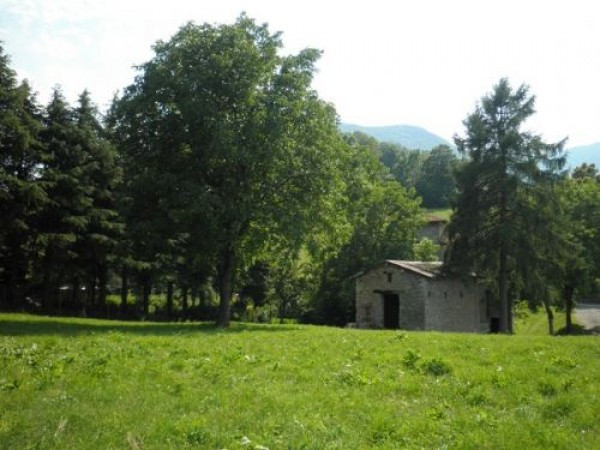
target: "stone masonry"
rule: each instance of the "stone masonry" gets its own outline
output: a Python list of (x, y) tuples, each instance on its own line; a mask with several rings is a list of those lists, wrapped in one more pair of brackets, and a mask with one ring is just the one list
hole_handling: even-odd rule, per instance
[(384, 296), (390, 296), (399, 303), (397, 323), (399, 329), (414, 330), (430, 330), (468, 332), (487, 332), (489, 328), (489, 314), (483, 290), (473, 282), (465, 283), (457, 279), (442, 276), (439, 271), (441, 263), (387, 260), (356, 277), (356, 327), (361, 328), (384, 328)]

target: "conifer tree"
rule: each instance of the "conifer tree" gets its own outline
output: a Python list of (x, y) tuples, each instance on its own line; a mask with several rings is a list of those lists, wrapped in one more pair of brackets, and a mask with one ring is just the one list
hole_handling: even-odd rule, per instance
[(40, 218), (40, 230), (44, 245), (44, 256), (40, 262), (42, 306), (49, 309), (51, 299), (59, 285), (65, 281), (73, 281), (73, 301), (78, 302), (79, 282), (84, 270), (79, 263), (76, 245), (89, 225), (90, 187), (85, 175), (89, 161), (78, 142), (77, 129), (73, 111), (67, 103), (60, 89), (56, 88), (45, 111), (42, 137), (47, 155), (42, 177), (47, 186), (49, 201)]
[(45, 204), (46, 196), (43, 184), (39, 178), (39, 169), (43, 161), (42, 147), (38, 138), (41, 128), (39, 108), (27, 82), (17, 83), (15, 72), (9, 66), (9, 59), (0, 44), (0, 305), (14, 307), (21, 305), (24, 294), (25, 283), (29, 275), (29, 263), (34, 235), (32, 230), (36, 213)]
[(544, 241), (549, 245), (552, 240), (552, 228), (547, 226), (547, 221), (551, 220), (553, 196), (551, 190), (553, 183), (560, 175), (564, 160), (563, 151), (564, 141), (554, 144), (545, 144), (538, 135), (521, 130), (522, 125), (534, 112), (534, 98), (525, 84), (513, 91), (507, 79), (501, 79), (490, 94), (484, 96), (476, 109), (464, 122), (466, 129), (466, 137), (454, 137), (459, 152), (467, 159), (457, 174), (458, 195), (449, 229), (450, 246), (446, 255), (450, 268), (464, 274), (474, 271), (479, 275), (495, 280), (500, 308), (500, 332), (512, 332), (511, 303), (508, 290), (516, 287), (525, 261), (531, 273), (532, 265), (541, 260), (539, 255), (548, 253), (547, 247), (540, 252), (536, 245), (540, 242), (532, 232), (549, 235)]
[[(89, 92), (85, 90), (79, 97), (79, 104), (73, 114), (76, 125), (76, 140), (85, 162), (81, 180), (87, 187), (87, 218), (86, 227), (79, 240), (76, 247), (81, 265), (85, 267), (87, 272), (88, 290), (91, 302), (103, 306), (106, 300), (109, 263), (113, 256), (118, 237), (122, 231), (122, 224), (116, 209), (116, 191), (120, 178), (120, 170), (117, 164), (115, 150), (105, 135), (103, 128), (98, 118), (98, 112), (91, 100)], [(98, 289), (98, 299), (94, 298), (96, 285)]]

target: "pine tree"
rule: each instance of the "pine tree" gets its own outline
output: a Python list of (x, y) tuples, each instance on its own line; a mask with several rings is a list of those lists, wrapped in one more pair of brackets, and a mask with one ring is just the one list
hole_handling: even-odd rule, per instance
[(542, 259), (536, 255), (548, 253), (548, 248), (539, 253), (532, 232), (551, 235), (551, 227), (546, 226), (554, 208), (548, 206), (553, 199), (550, 190), (564, 163), (563, 149), (564, 141), (554, 144), (545, 144), (539, 136), (521, 130), (521, 126), (534, 112), (534, 97), (529, 94), (528, 87), (523, 85), (513, 91), (507, 80), (503, 78), (488, 96), (483, 97), (475, 111), (465, 120), (466, 136), (454, 138), (458, 149), (467, 160), (457, 173), (458, 196), (449, 228), (450, 246), (446, 256), (450, 268), (463, 273), (475, 272), (495, 280), (500, 307), (500, 332), (512, 332), (511, 302), (509, 298), (509, 289), (514, 290), (523, 271), (523, 262), (527, 262), (528, 270), (532, 270), (531, 266)]
[(44, 168), (42, 177), (47, 186), (49, 201), (40, 218), (41, 238), (44, 244), (44, 256), (40, 262), (42, 306), (49, 309), (51, 300), (60, 284), (66, 281), (73, 281), (73, 301), (78, 302), (79, 280), (83, 273), (83, 267), (79, 264), (76, 245), (87, 229), (90, 220), (88, 212), (91, 206), (90, 187), (85, 175), (89, 161), (78, 141), (76, 124), (73, 110), (67, 103), (60, 89), (56, 87), (44, 116), (44, 129), (42, 135), (48, 157)]
[[(79, 96), (79, 104), (74, 113), (76, 125), (76, 140), (85, 161), (81, 179), (88, 187), (86, 194), (88, 198), (87, 209), (87, 225), (77, 244), (77, 253), (82, 266), (86, 268), (87, 274), (89, 301), (102, 307), (106, 300), (109, 263), (114, 254), (117, 239), (122, 231), (122, 224), (117, 211), (115, 196), (121, 173), (117, 164), (115, 149), (106, 137), (98, 116), (97, 110), (91, 101), (90, 93), (86, 90)], [(94, 295), (97, 285), (98, 291), (98, 299)]]
[(29, 265), (35, 234), (32, 229), (35, 216), (46, 200), (46, 196), (43, 183), (39, 180), (39, 170), (44, 158), (42, 147), (38, 138), (41, 127), (39, 108), (27, 82), (17, 84), (15, 72), (9, 67), (9, 59), (0, 44), (0, 305), (15, 307), (23, 302), (25, 284), (29, 275)]

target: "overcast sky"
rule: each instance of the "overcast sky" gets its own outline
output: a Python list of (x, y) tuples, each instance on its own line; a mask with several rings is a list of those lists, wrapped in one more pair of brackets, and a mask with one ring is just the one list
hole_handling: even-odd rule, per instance
[(569, 136), (569, 147), (600, 141), (600, 2), (580, 0), (463, 1), (307, 0), (298, 1), (182, 0), (0, 0), (0, 37), (20, 78), (28, 78), (40, 95), (40, 101), (46, 104), (52, 86), (60, 84), (71, 102), (86, 87), (98, 105), (105, 107), (114, 93), (132, 82), (135, 73), (132, 66), (152, 58), (151, 46), (157, 39), (168, 39), (184, 22), (232, 23), (242, 10), (260, 22), (268, 22), (273, 31), (282, 31), (286, 52), (296, 52), (303, 47), (316, 47), (324, 51), (314, 85), (323, 99), (334, 103), (342, 121), (367, 125), (409, 124), (422, 126), (447, 139), (462, 131), (462, 121), (480, 99), (502, 77), (508, 77), (514, 85), (527, 83), (537, 98), (537, 113), (527, 126), (550, 141)]

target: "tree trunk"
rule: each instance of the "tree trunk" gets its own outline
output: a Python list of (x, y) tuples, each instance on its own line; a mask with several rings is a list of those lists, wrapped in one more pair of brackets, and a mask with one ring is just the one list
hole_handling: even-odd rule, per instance
[(567, 334), (571, 334), (573, 330), (572, 321), (573, 298), (574, 290), (573, 286), (567, 285), (564, 290), (565, 313), (566, 323), (565, 330)]
[(196, 306), (197, 301), (198, 297), (198, 289), (197, 285), (193, 285), (191, 289), (191, 305), (192, 307)]
[(120, 308), (122, 314), (125, 314), (127, 310), (128, 292), (129, 291), (128, 284), (128, 274), (127, 267), (123, 263), (121, 271), (121, 303)]
[(0, 308), (3, 308), (7, 306), (7, 288), (6, 281), (3, 277), (1, 280), (0, 278)]
[(19, 293), (18, 278), (18, 262), (16, 256), (11, 263), (8, 271), (7, 294), (7, 304), (11, 309), (15, 309), (21, 301)]
[(71, 296), (70, 300), (72, 307), (76, 307), (79, 302), (80, 286), (79, 278), (75, 277), (72, 281), (72, 285)]
[(63, 293), (61, 290), (61, 286), (63, 286), (64, 282), (64, 276), (61, 272), (58, 276), (52, 287), (50, 299), (51, 303), (55, 307), (59, 314), (62, 313)]
[(149, 299), (150, 295), (151, 287), (149, 280), (145, 279), (143, 282), (142, 290), (142, 294), (143, 314), (145, 319), (148, 316), (149, 312)]
[(206, 305), (206, 300), (207, 294), (205, 285), (203, 284), (199, 294), (199, 308), (200, 306), (201, 310), (205, 310), (204, 309)]
[(170, 280), (167, 285), (167, 300), (166, 304), (167, 308), (167, 315), (170, 320), (172, 318), (173, 306), (173, 299), (174, 283)]
[(92, 264), (92, 272), (89, 279), (88, 284), (88, 290), (87, 294), (88, 300), (88, 304), (92, 310), (92, 314), (95, 314), (94, 310), (96, 309), (96, 269)]
[(184, 318), (187, 317), (188, 297), (188, 289), (187, 285), (184, 285), (181, 289), (181, 305), (182, 315)]
[(507, 282), (507, 272), (506, 268), (507, 264), (507, 256), (504, 248), (501, 248), (499, 256), (498, 290), (500, 306), (499, 329), (500, 333), (509, 333), (509, 308)]
[(287, 302), (285, 300), (281, 299), (281, 301), (279, 309), (279, 318), (280, 324), (283, 324), (284, 322), (285, 314), (286, 310), (286, 306)]
[(49, 310), (50, 300), (50, 270), (49, 266), (46, 261), (43, 268), (42, 285), (42, 289), (41, 302), (42, 310), (47, 311)]
[[(96, 279), (95, 272), (94, 270), (94, 274), (90, 277), (88, 286), (88, 290), (87, 295), (88, 299), (87, 303), (91, 306), (92, 311), (95, 309), (96, 297)], [(94, 313), (95, 312), (92, 312), (92, 316)]]
[(552, 335), (554, 334), (554, 317), (553, 312), (548, 301), (547, 297), (544, 297), (543, 302), (544, 307), (547, 315), (548, 322), (549, 334)]
[(98, 269), (98, 285), (99, 289), (98, 296), (98, 302), (101, 308), (106, 305), (107, 295), (107, 284), (108, 272), (107, 268), (105, 264), (100, 264)]
[(46, 251), (42, 263), (42, 272), (41, 303), (43, 311), (48, 311), (50, 308), (51, 279), (52, 259), (52, 247), (50, 244), (46, 249)]
[(514, 327), (513, 312), (513, 301), (514, 297), (510, 294), (508, 300), (507, 298), (508, 309), (507, 313), (508, 321), (508, 333), (510, 334), (514, 334), (514, 330), (513, 325)]
[(235, 256), (234, 250), (229, 246), (224, 249), (224, 250), (221, 256), (221, 263), (218, 272), (218, 283), (220, 298), (219, 308), (216, 325), (220, 327), (229, 327), (230, 321), (230, 306), (233, 287)]

